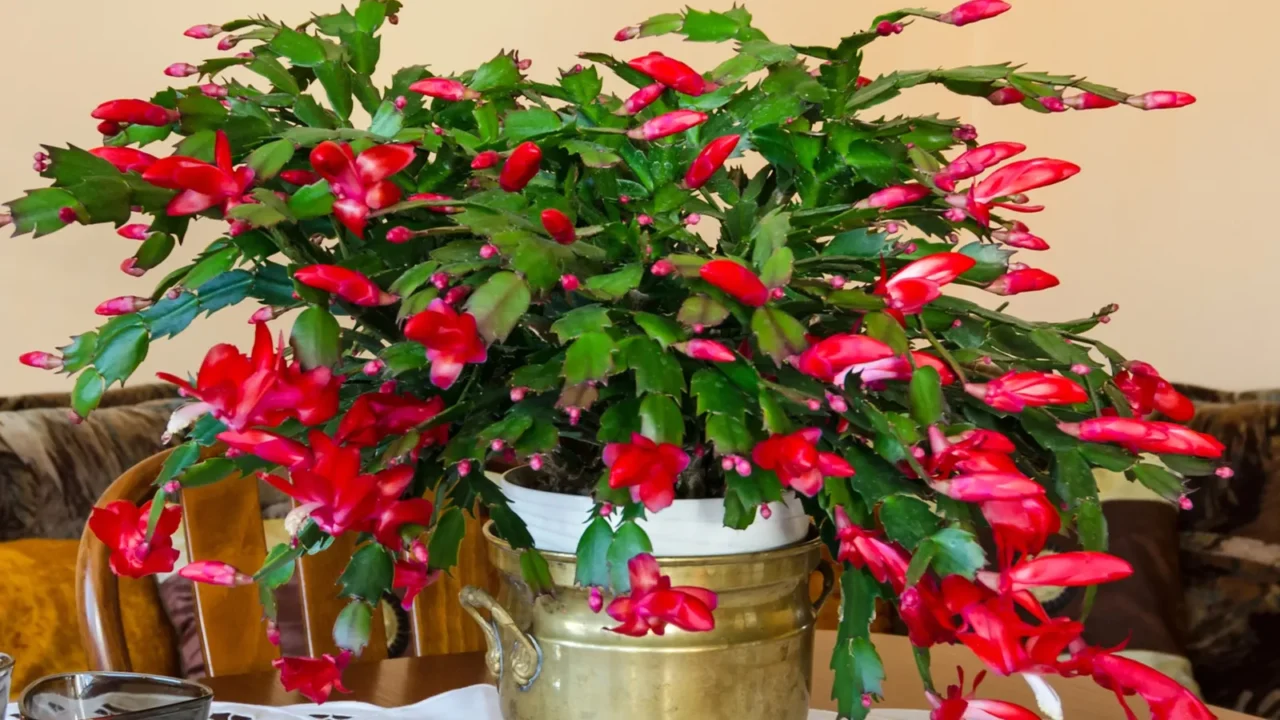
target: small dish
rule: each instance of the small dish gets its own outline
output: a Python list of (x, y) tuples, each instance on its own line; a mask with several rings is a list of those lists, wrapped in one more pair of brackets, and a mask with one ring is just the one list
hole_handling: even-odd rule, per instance
[(208, 720), (213, 695), (210, 689), (200, 684), (172, 678), (139, 674), (102, 672), (88, 672), (49, 676), (36, 681), (25, 689), (19, 702), (19, 713), (24, 720), (95, 720), (107, 718), (125, 720)]

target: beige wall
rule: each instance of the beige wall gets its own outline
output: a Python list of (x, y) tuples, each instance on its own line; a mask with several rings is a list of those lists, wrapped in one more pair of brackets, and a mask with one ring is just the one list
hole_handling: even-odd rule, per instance
[[(1200, 96), (1200, 104), (1180, 112), (1142, 113), (1125, 109), (1047, 116), (955, 98), (929, 87), (912, 91), (892, 109), (962, 114), (977, 125), (984, 140), (1023, 140), (1033, 152), (1077, 161), (1085, 170), (1075, 181), (1036, 194), (1051, 207), (1031, 224), (1055, 249), (1027, 260), (1060, 274), (1064, 287), (1014, 301), (1013, 309), (1030, 316), (1062, 319), (1083, 315), (1110, 301), (1121, 303), (1122, 313), (1098, 334), (1179, 379), (1238, 389), (1280, 385), (1280, 341), (1274, 322), (1280, 315), (1280, 241), (1272, 237), (1278, 100), (1272, 31), (1280, 22), (1280, 4), (1246, 0), (1251, 12), (1225, 18), (1216, 4), (1180, 0), (1159, 4), (1106, 0), (1016, 0), (1013, 13), (964, 30), (923, 22), (871, 48), (869, 75), (886, 69), (1021, 60), (1034, 69), (1083, 73), (1131, 90), (1184, 89)], [(181, 37), (186, 26), (254, 13), (295, 20), (338, 4), (327, 0), (220, 0), (213, 2), (64, 0), (56, 3), (2, 2), (0, 64), (5, 111), (0, 116), (0, 197), (9, 198), (43, 182), (28, 168), (39, 143), (97, 144), (89, 110), (102, 99), (149, 95), (166, 81), (160, 70), (175, 61), (195, 61), (215, 52), (211, 44)], [(544, 77), (573, 64), (578, 49), (605, 49), (624, 54), (654, 46), (708, 68), (725, 52), (712, 46), (637, 41), (622, 47), (609, 40), (617, 28), (682, 3), (633, 0), (488, 0), (454, 3), (412, 1), (384, 43), (383, 68), (429, 62), (440, 72), (475, 66), (501, 47), (518, 47)], [(0, 239), (0, 394), (68, 388), (66, 378), (17, 366), (11, 359), (27, 349), (49, 348), (96, 324), (91, 310), (102, 298), (145, 292), (151, 280), (128, 278), (115, 268), (136, 246), (100, 226), (71, 229), (43, 239)], [(752, 0), (756, 23), (778, 41), (834, 42), (882, 10), (918, 3), (881, 0)], [(193, 369), (211, 342), (248, 342), (247, 306), (199, 322), (177, 340), (157, 344), (142, 371)], [(217, 229), (208, 221), (204, 233), (192, 233), (186, 252), (191, 253)]]

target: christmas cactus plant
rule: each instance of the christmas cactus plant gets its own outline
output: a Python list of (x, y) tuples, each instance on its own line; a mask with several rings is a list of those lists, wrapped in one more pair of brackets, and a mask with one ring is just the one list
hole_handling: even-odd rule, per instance
[[(120, 266), (130, 276), (156, 275), (196, 218), (225, 227), (193, 263), (169, 270), (151, 290), (101, 303), (104, 324), (54, 353), (27, 353), (25, 364), (75, 375), (74, 412), (87, 417), (108, 386), (128, 380), (154, 341), (179, 334), (200, 316), (257, 304), (252, 352), (217, 344), (192, 379), (162, 373), (190, 400), (170, 422), (171, 453), (148, 506), (119, 502), (95, 512), (90, 526), (111, 548), (114, 571), (134, 577), (172, 568), (180, 490), (255, 471), (296, 500), (292, 543), (275, 548), (257, 570), (200, 561), (182, 571), (198, 581), (259, 586), (266, 607), (298, 556), (344, 533), (359, 533), (349, 605), (335, 629), (342, 655), (279, 660), (285, 683), (323, 701), (366, 640), (371, 603), (394, 587), (406, 602), (456, 559), (465, 513), (485, 505), (501, 536), (519, 550), (529, 586), (549, 590), (546, 562), (484, 468), (495, 458), (564, 476), (563, 491), (593, 495), (598, 512), (584, 520), (577, 578), (622, 633), (713, 628), (715, 594), (665, 583), (635, 519), (661, 512), (678, 497), (723, 497), (725, 525), (744, 529), (785, 493), (797, 493), (845, 570), (834, 692), (843, 716), (864, 717), (884, 676), (868, 630), (876, 597), (896, 603), (923, 662), (934, 643), (965, 643), (997, 674), (1088, 676), (1120, 695), (1139, 693), (1159, 718), (1209, 717), (1205, 706), (1171, 680), (1111, 651), (1085, 646), (1079, 621), (1049, 617), (1027, 590), (1041, 586), (1092, 586), (1132, 572), (1105, 551), (1106, 532), (1092, 469), (1115, 470), (1184, 505), (1183, 473), (1213, 471), (1221, 444), (1150, 413), (1185, 422), (1191, 407), (1156, 371), (1083, 334), (1118, 308), (1062, 322), (1027, 321), (992, 308), (999, 297), (1053, 288), (1058, 278), (1014, 255), (1048, 246), (1014, 215), (1042, 211), (1026, 193), (1071, 178), (1080, 168), (1064, 160), (1026, 156), (1016, 141), (981, 142), (974, 127), (936, 116), (881, 118), (876, 106), (923, 82), (1041, 114), (1125, 106), (1149, 110), (1193, 103), (1184, 92), (1129, 93), (1078, 78), (1004, 64), (860, 75), (864, 50), (922, 20), (962, 26), (1009, 10), (1000, 0), (973, 0), (947, 12), (913, 9), (890, 13), (828, 47), (771, 41), (744, 10), (662, 14), (617, 33), (624, 55), (582, 52), (583, 63), (541, 82), (526, 75), (531, 61), (511, 52), (447, 78), (409, 66), (380, 88), (373, 80), (382, 29), (397, 22), (398, 0), (370, 0), (294, 27), (261, 17), (190, 28), (189, 37), (214, 39), (221, 56), (164, 71), (186, 81), (147, 100), (119, 99), (97, 106), (101, 148), (47, 147), (36, 167), (52, 184), (7, 204), (17, 234), (45, 235), (73, 223), (111, 225), (137, 248)], [(667, 33), (727, 45), (725, 62), (707, 72), (631, 46)], [(952, 691), (931, 696), (937, 718), (1034, 717), (1030, 711)], [(1048, 536), (1070, 529), (1084, 550), (1041, 556)], [(947, 285), (986, 289), (989, 304), (942, 294)], [(292, 326), (287, 345), (264, 324), (285, 315)], [(990, 563), (976, 538), (995, 538)]]

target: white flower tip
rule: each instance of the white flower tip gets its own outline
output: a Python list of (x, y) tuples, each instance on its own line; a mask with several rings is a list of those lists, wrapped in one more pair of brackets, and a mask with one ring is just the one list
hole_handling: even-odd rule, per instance
[(1064, 720), (1064, 714), (1060, 698), (1055, 690), (1039, 675), (1023, 672), (1022, 676), (1033, 692), (1040, 712), (1052, 720)]

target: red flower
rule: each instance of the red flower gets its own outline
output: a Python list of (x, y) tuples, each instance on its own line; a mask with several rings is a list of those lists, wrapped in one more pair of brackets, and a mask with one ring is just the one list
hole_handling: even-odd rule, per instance
[(178, 120), (178, 112), (146, 101), (134, 99), (122, 99), (105, 102), (100, 105), (91, 113), (91, 117), (105, 122), (124, 123), (156, 127), (168, 125)]
[[(988, 668), (1002, 675), (1017, 673), (1038, 673), (1057, 672), (1060, 654), (1083, 632), (1083, 625), (1065, 618), (1048, 618), (1035, 600), (1025, 593), (1025, 600), (1035, 611), (1040, 624), (1034, 625), (1024, 620), (1009, 597), (989, 595), (985, 601), (967, 603), (958, 612), (964, 620), (963, 629), (957, 633), (957, 639), (972, 651)], [(944, 582), (944, 596), (947, 595), (947, 583), (972, 584), (958, 576), (950, 576)], [(964, 591), (971, 594), (975, 591), (971, 588)]]
[(931, 484), (936, 491), (953, 499), (965, 502), (985, 502), (991, 500), (1012, 500), (1043, 495), (1045, 491), (1041, 485), (1017, 472), (979, 472), (935, 481)]
[(979, 673), (974, 681), (972, 692), (968, 695), (963, 695), (964, 674), (962, 669), (958, 668), (960, 685), (949, 685), (944, 699), (926, 690), (926, 696), (933, 708), (929, 720), (1039, 720), (1040, 715), (1018, 705), (1004, 701), (975, 699), (974, 696), (986, 673)]
[[(439, 414), (444, 408), (444, 401), (437, 396), (425, 401), (411, 395), (378, 392), (363, 394), (356, 399), (339, 424), (335, 438), (337, 442), (362, 447), (373, 447), (389, 436), (404, 435)], [(442, 445), (448, 441), (448, 425), (441, 425), (424, 432), (418, 448), (434, 445)]]
[(180, 553), (173, 547), (172, 538), (182, 520), (179, 506), (167, 506), (162, 510), (150, 542), (145, 539), (152, 503), (148, 502), (140, 508), (125, 500), (116, 500), (103, 507), (93, 509), (88, 524), (90, 530), (110, 551), (110, 566), (114, 575), (135, 578), (171, 571)]
[(1001, 592), (1014, 592), (1037, 587), (1082, 587), (1120, 580), (1132, 576), (1133, 568), (1127, 561), (1106, 553), (1086, 551), (1078, 551), (1050, 555), (1029, 560), (1025, 559), (998, 574), (993, 572), (979, 572), (979, 579), (990, 588)]
[(768, 301), (769, 291), (752, 271), (734, 261), (725, 259), (717, 259), (704, 263), (699, 272), (702, 279), (750, 307), (761, 307)]
[(377, 541), (385, 547), (397, 552), (403, 548), (404, 541), (401, 532), (406, 525), (415, 525), (425, 527), (430, 525), (434, 508), (432, 502), (424, 498), (397, 499), (412, 481), (413, 469), (411, 465), (401, 465), (383, 473), (388, 479), (379, 488), (380, 499), (372, 519), (372, 526), (368, 531), (372, 533)]
[(720, 137), (708, 143), (699, 153), (687, 171), (683, 184), (686, 189), (696, 189), (702, 187), (724, 164), (736, 147), (740, 140), (740, 135), (735, 134)]
[(1129, 361), (1125, 368), (1115, 375), (1114, 382), (1128, 400), (1134, 414), (1142, 417), (1154, 411), (1158, 411), (1176, 422), (1185, 423), (1193, 418), (1195, 411), (1193, 403), (1165, 380), (1153, 366), (1141, 361)]
[(916, 314), (925, 306), (942, 295), (941, 287), (952, 282), (975, 265), (977, 261), (970, 256), (958, 253), (943, 252), (921, 258), (909, 263), (890, 277), (882, 262), (882, 276), (873, 289), (873, 294), (887, 297), (889, 308), (904, 314)]
[(955, 635), (959, 627), (955, 620), (956, 612), (947, 607), (937, 583), (931, 576), (925, 576), (915, 585), (900, 592), (899, 613), (907, 627), (909, 640), (915, 647), (928, 648), (936, 644), (955, 642)]
[(651, 554), (638, 554), (628, 562), (631, 590), (630, 595), (615, 598), (607, 608), (607, 613), (622, 625), (608, 630), (621, 634), (642, 638), (651, 631), (658, 635), (664, 635), (668, 623), (688, 632), (706, 632), (715, 629), (714, 612), (719, 600), (714, 592), (698, 587), (672, 587), (670, 578), (661, 574), (657, 561)]
[(1013, 87), (1003, 87), (994, 91), (986, 97), (991, 104), (998, 106), (1020, 103), (1026, 98), (1025, 94)]
[(326, 653), (321, 658), (298, 657), (283, 657), (273, 660), (273, 667), (279, 670), (282, 685), (286, 691), (298, 691), (313, 702), (320, 704), (325, 702), (334, 689), (342, 693), (350, 693), (348, 689), (343, 686), (341, 677), (352, 656), (350, 651), (344, 650), (336, 657)]
[(439, 570), (431, 571), (426, 562), (420, 562), (413, 560), (400, 560), (395, 563), (392, 583), (392, 587), (396, 589), (403, 589), (402, 608), (407, 611), (411, 610), (415, 599), (424, 589), (436, 581), (443, 573)]
[(1037, 371), (1019, 372), (1012, 371), (986, 384), (969, 383), (965, 385), (965, 391), (997, 410), (1015, 413), (1020, 412), (1026, 407), (1039, 407), (1047, 405), (1068, 405), (1086, 402), (1088, 398), (1087, 391), (1077, 383), (1062, 376)]
[(473, 100), (480, 97), (480, 93), (467, 87), (457, 80), (445, 78), (428, 78), (415, 82), (409, 86), (409, 90), (429, 97), (452, 101)]
[(233, 169), (230, 144), (225, 133), (220, 130), (216, 133), (215, 150), (215, 164), (183, 156), (174, 156), (158, 159), (142, 173), (142, 178), (154, 186), (181, 191), (167, 206), (166, 213), (171, 216), (182, 216), (195, 214), (216, 206), (220, 207), (224, 214), (243, 202), (242, 198), (253, 181), (255, 172), (247, 166)]
[(363, 307), (372, 307), (390, 305), (398, 301), (398, 296), (385, 292), (363, 273), (336, 265), (321, 265), (317, 264), (300, 268), (294, 272), (294, 279), (304, 285), (331, 293), (348, 302)]
[(1088, 419), (1077, 423), (1060, 423), (1059, 428), (1067, 434), (1088, 442), (1111, 443), (1118, 444), (1138, 453), (1144, 452), (1189, 455), (1212, 459), (1220, 458), (1225, 448), (1223, 444), (1213, 437), (1174, 423), (1150, 421), (1118, 417), (1101, 417)]
[(311, 166), (329, 183), (336, 200), (333, 207), (334, 216), (357, 237), (363, 235), (370, 211), (386, 208), (399, 202), (403, 196), (400, 188), (387, 179), (403, 170), (414, 161), (415, 153), (414, 146), (407, 144), (391, 144), (375, 146), (364, 151), (357, 157), (348, 144), (325, 141), (313, 149), (310, 156)]
[(197, 399), (232, 430), (241, 430), (252, 425), (275, 427), (288, 418), (294, 418), (307, 425), (314, 425), (329, 421), (338, 411), (338, 391), (341, 381), (329, 368), (319, 367), (304, 372), (298, 362), (288, 363), (281, 350), (273, 348), (269, 330), (264, 323), (257, 323), (255, 343), (251, 357), (244, 356), (233, 344), (219, 344), (209, 350), (193, 384), (168, 373), (157, 373), (158, 378), (179, 386), (183, 395)]
[(190, 563), (179, 570), (178, 574), (182, 577), (193, 581), (223, 587), (233, 587), (250, 585), (254, 583), (253, 578), (241, 572), (234, 567), (226, 563), (218, 561), (199, 561)]
[(88, 151), (93, 155), (109, 162), (121, 172), (135, 172), (142, 173), (158, 161), (156, 157), (140, 150), (126, 147), (100, 147)]
[[(416, 193), (407, 198), (412, 201), (423, 201), (434, 202), (451, 201), (455, 199), (447, 195), (435, 193)], [(439, 214), (455, 214), (463, 212), (463, 208), (455, 206), (441, 205), (433, 205), (422, 208), (428, 211)]]
[(614, 489), (630, 487), (633, 500), (642, 502), (650, 512), (657, 512), (671, 505), (674, 499), (674, 487), (678, 476), (689, 465), (689, 457), (679, 446), (668, 443), (659, 444), (638, 433), (632, 435), (631, 443), (613, 443), (606, 445), (603, 454), (603, 461), (609, 469), (609, 486)]
[(714, 362), (733, 362), (738, 358), (729, 348), (716, 341), (703, 339), (695, 339), (682, 343), (678, 343), (674, 347), (691, 358)]
[(956, 377), (952, 370), (941, 360), (927, 353), (912, 350), (910, 362), (906, 356), (899, 355), (865, 364), (861, 367), (860, 376), (864, 386), (888, 380), (908, 380), (912, 377), (914, 369), (920, 367), (932, 367), (938, 372), (941, 384), (950, 385), (955, 381)]
[(954, 190), (956, 181), (977, 176), (987, 169), (1023, 152), (1026, 148), (1024, 144), (1013, 142), (996, 142), (980, 146), (965, 152), (958, 156), (934, 176), (933, 181), (936, 186), (949, 192)]
[(975, 22), (997, 16), (1009, 10), (1012, 6), (1002, 0), (970, 0), (936, 17), (936, 20), (959, 27)]
[(795, 365), (800, 372), (828, 383), (835, 383), (843, 387), (847, 373), (858, 373), (871, 364), (894, 357), (896, 353), (887, 344), (868, 336), (849, 334), (841, 334), (828, 337), (812, 345), (795, 360)]
[(361, 474), (360, 448), (354, 447), (341, 447), (323, 432), (312, 430), (307, 437), (314, 457), (312, 464), (291, 469), (289, 481), (273, 474), (262, 474), (261, 478), (309, 509), (309, 515), (323, 531), (335, 537), (358, 527), (375, 514), (382, 498), (399, 496), (412, 480), (413, 467), (403, 465), (375, 474)]
[(991, 527), (998, 554), (998, 561), (1001, 566), (1011, 565), (1015, 554), (1033, 555), (1042, 551), (1049, 537), (1058, 533), (1061, 528), (1061, 517), (1053, 505), (1045, 496), (1037, 495), (1013, 500), (983, 502), (980, 507), (983, 516)]
[(1076, 110), (1102, 109), (1113, 107), (1119, 104), (1118, 102), (1089, 92), (1082, 92), (1077, 94), (1063, 99), (1064, 104)]
[(813, 498), (823, 486), (824, 477), (851, 477), (856, 473), (849, 463), (836, 454), (817, 451), (816, 444), (821, 438), (821, 429), (808, 428), (788, 435), (773, 435), (756, 445), (752, 451), (752, 461), (763, 469), (775, 472), (782, 485)]
[(622, 107), (614, 114), (625, 116), (635, 115), (643, 110), (660, 98), (666, 87), (660, 83), (655, 83), (637, 90), (624, 101)]
[(691, 96), (699, 96), (716, 89), (716, 85), (708, 81), (686, 64), (657, 52), (653, 52), (648, 55), (631, 60), (628, 64), (631, 68), (676, 91)]
[(1037, 158), (1012, 163), (1001, 168), (971, 188), (967, 197), (966, 208), (971, 216), (984, 227), (990, 225), (990, 212), (996, 199), (1020, 194), (1030, 190), (1055, 184), (1073, 176), (1080, 171), (1080, 167), (1067, 161), (1049, 158)]
[(470, 166), (474, 170), (480, 170), (487, 169), (496, 165), (501, 161), (501, 156), (496, 150), (487, 150), (479, 153), (473, 158)]
[(499, 185), (505, 192), (519, 192), (536, 176), (539, 170), (542, 157), (542, 153), (540, 147), (532, 141), (526, 141), (517, 146), (508, 157), (499, 174)]
[(934, 425), (928, 429), (932, 456), (925, 468), (935, 477), (945, 477), (957, 470), (964, 473), (999, 472), (1018, 473), (1018, 469), (1009, 456), (1016, 448), (1010, 440), (999, 432), (981, 429), (967, 431), (958, 436), (954, 444)]
[(1130, 718), (1136, 717), (1125, 702), (1124, 695), (1139, 694), (1149, 706), (1153, 720), (1212, 720), (1216, 717), (1195, 695), (1172, 679), (1152, 668), (1134, 660), (1116, 655), (1110, 652), (1090, 648), (1070, 660), (1065, 674), (1078, 675), (1091, 675), (1097, 684), (1114, 692)]
[(434, 385), (442, 389), (451, 387), (467, 363), (478, 364), (487, 360), (487, 347), (478, 334), (475, 317), (468, 313), (460, 313), (438, 298), (432, 302), (426, 310), (410, 318), (405, 327), (405, 337), (426, 346), (427, 358), (431, 361), (430, 377)]
[(561, 211), (553, 208), (549, 208), (541, 212), (541, 222), (544, 228), (558, 244), (565, 245), (573, 244), (577, 240), (575, 228), (571, 219)]
[(249, 453), (274, 464), (289, 468), (306, 467), (312, 465), (313, 457), (309, 448), (296, 440), (274, 433), (262, 430), (251, 429), (240, 431), (231, 430), (220, 433), (217, 439), (236, 451)]
[(997, 295), (1006, 296), (1052, 288), (1060, 284), (1059, 279), (1046, 271), (1034, 268), (1028, 268), (1009, 272), (997, 278), (985, 287), (987, 291)]
[(1125, 102), (1131, 106), (1146, 110), (1178, 108), (1195, 103), (1196, 99), (1192, 94), (1178, 91), (1154, 91), (1129, 97)]
[(927, 186), (917, 183), (893, 186), (878, 191), (853, 205), (857, 209), (878, 209), (884, 211), (891, 210), (904, 205), (916, 202), (930, 195), (931, 191)]
[(879, 533), (866, 530), (852, 523), (843, 506), (836, 505), (835, 518), (839, 543), (838, 561), (848, 561), (854, 568), (866, 568), (878, 582), (890, 584), (896, 593), (901, 594), (905, 590), (907, 568), (910, 563), (910, 557), (899, 545), (879, 540)]
[(643, 123), (641, 127), (633, 129), (627, 132), (628, 137), (638, 140), (653, 141), (683, 132), (704, 123), (709, 117), (704, 113), (690, 110), (674, 110), (653, 118)]

